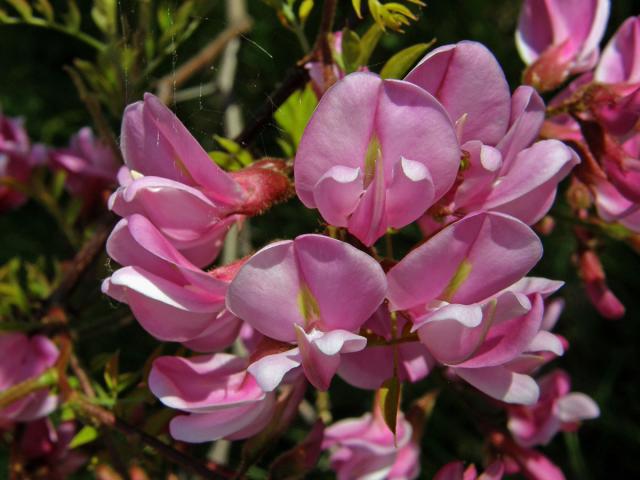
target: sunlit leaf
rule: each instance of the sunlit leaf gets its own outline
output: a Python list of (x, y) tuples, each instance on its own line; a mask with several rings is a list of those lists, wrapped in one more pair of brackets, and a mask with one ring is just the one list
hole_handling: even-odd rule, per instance
[(356, 70), (360, 66), (359, 61), (361, 53), (361, 40), (357, 33), (345, 27), (342, 32), (342, 54), (343, 68), (347, 74)]
[(89, 425), (85, 425), (73, 438), (70, 443), (69, 446), (70, 449), (74, 449), (91, 442), (95, 440), (98, 436), (98, 431), (94, 427)]
[(292, 157), (295, 153), (305, 128), (317, 104), (317, 99), (310, 85), (307, 85), (305, 89), (294, 92), (278, 109), (274, 115), (276, 121), (283, 131), (283, 138), (288, 145), (288, 148), (283, 148), (285, 155)]
[(44, 16), (44, 18), (50, 22), (52, 22), (54, 18), (54, 11), (52, 6), (49, 0), (36, 0), (34, 3), (34, 8)]
[(314, 0), (303, 0), (298, 10), (298, 16), (302, 24), (305, 23), (312, 10), (314, 6)]
[(33, 17), (33, 11), (31, 6), (27, 0), (4, 0), (9, 4), (15, 9), (24, 20), (31, 20)]
[(386, 424), (395, 436), (396, 430), (397, 418), (400, 400), (401, 384), (397, 376), (393, 376), (384, 382), (378, 391), (378, 398), (379, 406)]
[(385, 64), (380, 72), (380, 76), (385, 79), (391, 78), (394, 79), (401, 79), (417, 61), (435, 42), (435, 40), (430, 41), (432, 42), (417, 44), (402, 50), (391, 57)]

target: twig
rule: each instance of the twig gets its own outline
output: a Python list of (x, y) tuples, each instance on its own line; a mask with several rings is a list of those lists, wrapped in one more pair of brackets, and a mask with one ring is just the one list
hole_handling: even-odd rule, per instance
[(116, 221), (116, 217), (109, 212), (99, 223), (92, 237), (85, 243), (72, 260), (59, 285), (44, 302), (44, 313), (46, 313), (56, 306), (63, 304), (65, 300), (74, 290), (85, 273), (104, 249), (104, 245), (110, 232)]
[(332, 69), (333, 59), (328, 36), (332, 29), (336, 11), (337, 0), (325, 0), (322, 15), (320, 26), (314, 45), (313, 51), (306, 55), (289, 71), (284, 80), (268, 98), (255, 116), (253, 121), (235, 138), (236, 142), (245, 147), (249, 145), (254, 141), (258, 134), (271, 119), (276, 110), (287, 100), (292, 93), (304, 86), (309, 79), (308, 70), (303, 66), (306, 62), (317, 58), (324, 64), (325, 78), (330, 82), (325, 82), (328, 86), (334, 82)]
[(308, 72), (303, 66), (296, 66), (289, 71), (284, 80), (268, 98), (267, 100), (258, 111), (254, 118), (234, 140), (245, 148), (253, 142), (264, 127), (271, 119), (276, 110), (297, 90), (303, 87), (309, 78)]
[(232, 478), (236, 473), (217, 465), (209, 467), (203, 464), (191, 456), (178, 450), (119, 418), (109, 411), (101, 407), (90, 402), (87, 398), (76, 392), (69, 400), (70, 405), (76, 408), (81, 415), (94, 421), (103, 426), (115, 429), (126, 435), (132, 435), (137, 437), (141, 442), (157, 451), (160, 454), (172, 462), (180, 465), (192, 473), (206, 479), (223, 479)]
[(252, 25), (252, 20), (247, 16), (241, 20), (232, 24), (217, 36), (193, 57), (173, 72), (161, 78), (157, 84), (157, 93), (159, 98), (166, 104), (171, 103), (174, 97), (174, 90), (182, 85), (195, 74), (207, 66), (222, 53), (226, 45), (232, 40), (238, 36), (249, 31)]

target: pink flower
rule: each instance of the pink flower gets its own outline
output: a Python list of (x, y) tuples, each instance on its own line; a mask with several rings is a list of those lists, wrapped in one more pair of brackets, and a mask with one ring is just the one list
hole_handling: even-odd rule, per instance
[(498, 213), (483, 212), (469, 215), (442, 230), (409, 254), (387, 273), (390, 309), (409, 311), (421, 341), (437, 361), (451, 367), (457, 375), (490, 396), (511, 403), (533, 404), (538, 398), (538, 387), (532, 378), (508, 368), (508, 364), (528, 349), (541, 328), (544, 307), (542, 299), (559, 288), (561, 283), (543, 279), (522, 279), (541, 257), (542, 251), (539, 239), (531, 229), (517, 219)]
[(420, 471), (419, 448), (412, 438), (413, 429), (400, 411), (397, 419), (396, 436), (389, 430), (378, 407), (373, 414), (367, 413), (361, 417), (342, 420), (326, 428), (323, 447), (332, 449), (330, 460), (332, 469), (336, 472), (338, 480), (366, 479), (381, 478), (392, 480), (406, 480), (417, 478)]
[(599, 63), (595, 71), (595, 80), (601, 83), (613, 85), (626, 85), (631, 87), (640, 85), (640, 17), (630, 17), (621, 25), (604, 50)]
[(215, 272), (205, 273), (187, 260), (161, 233), (149, 220), (142, 216), (134, 214), (118, 223), (107, 241), (107, 253), (123, 267), (102, 283), (103, 292), (120, 301), (128, 304), (136, 318), (147, 331), (160, 340), (181, 342), (191, 348), (201, 351), (219, 350), (230, 345), (238, 335), (241, 322), (225, 310), (224, 300), (227, 288), (234, 272), (224, 278), (217, 276)]
[(73, 136), (68, 149), (53, 150), (50, 155), (53, 165), (64, 170), (67, 174), (66, 180), (69, 191), (74, 195), (80, 196), (87, 202), (93, 201), (105, 189), (115, 183), (119, 167), (113, 153), (108, 146), (95, 139), (90, 128), (86, 126)]
[(154, 362), (149, 377), (149, 388), (156, 397), (167, 406), (189, 413), (175, 417), (170, 424), (170, 432), (175, 439), (195, 443), (212, 441), (222, 438), (233, 440), (250, 437), (262, 430), (272, 418), (275, 404), (275, 394), (264, 392), (246, 369), (248, 363), (246, 359), (223, 353), (186, 358), (165, 356), (157, 358)]
[[(546, 214), (554, 200), (557, 185), (579, 161), (573, 150), (555, 140), (534, 143), (544, 122), (544, 102), (531, 87), (519, 87), (512, 96), (500, 65), (490, 51), (477, 42), (464, 41), (454, 45), (445, 45), (427, 54), (405, 79), (421, 87), (436, 97), (444, 106), (456, 126), (464, 157), (462, 168), (455, 185), (440, 202), (436, 213), (461, 214), (481, 210), (493, 210), (510, 214), (532, 225)], [(422, 229), (430, 233), (438, 227), (426, 216), (421, 222)]]
[(265, 391), (273, 391), (288, 372), (295, 373), (300, 366), (309, 381), (317, 388), (325, 390), (339, 366), (341, 354), (363, 350), (367, 340), (356, 333), (383, 301), (386, 291), (385, 275), (379, 264), (365, 253), (343, 242), (320, 235), (302, 235), (291, 241), (276, 242), (262, 249), (247, 261), (230, 284), (227, 295), (227, 306), (230, 311), (267, 337), (281, 343), (280, 353), (266, 352), (249, 366), (249, 371)]
[(117, 175), (121, 186), (110, 198), (108, 207), (123, 217), (138, 213), (146, 216), (181, 253), (198, 266), (208, 265), (217, 255), (226, 231), (239, 217), (229, 216), (242, 200), (243, 191), (239, 184), (216, 165), (174, 114), (153, 95), (145, 93), (144, 102), (137, 102), (128, 106), (124, 114), (121, 133), (121, 147), (126, 167)]
[[(27, 133), (24, 128), (22, 119), (5, 117), (0, 112), (0, 179), (24, 183), (28, 181), (33, 167), (37, 164), (40, 156), (31, 155), (31, 146)], [(0, 184), (0, 211), (14, 209), (26, 202), (26, 196), (18, 190), (7, 185)]]
[[(417, 382), (427, 376), (432, 369), (435, 362), (424, 345), (418, 342), (408, 342), (393, 346), (374, 346), (368, 345), (366, 349), (342, 356), (340, 365), (337, 374), (348, 383), (359, 388), (368, 389), (377, 389), (387, 380), (393, 376), (393, 363), (394, 349), (397, 349), (398, 361), (398, 376), (401, 381)], [(362, 327), (384, 340), (388, 341), (392, 340), (391, 321), (387, 307), (382, 305)], [(403, 316), (398, 316), (397, 332), (402, 332), (411, 327), (409, 323)]]
[(76, 433), (76, 424), (72, 421), (64, 421), (55, 428), (49, 419), (43, 418), (27, 424), (19, 439), (19, 455), (25, 458), (28, 469), (38, 472), (52, 480), (64, 480), (78, 470), (88, 459), (86, 455), (78, 451), (69, 449), (69, 445)]
[(447, 464), (440, 469), (433, 478), (433, 480), (501, 480), (504, 473), (504, 467), (501, 461), (496, 461), (490, 464), (482, 474), (478, 476), (478, 475), (475, 465), (471, 464), (465, 470), (463, 461), (455, 461)]
[(509, 418), (508, 427), (517, 442), (524, 447), (529, 447), (537, 445), (546, 445), (559, 430), (574, 430), (579, 422), (583, 420), (597, 418), (599, 414), (599, 409), (596, 403), (589, 397), (582, 393), (570, 392), (570, 379), (567, 373), (561, 370), (557, 370), (539, 379), (540, 397), (537, 403), (531, 406), (508, 406)]
[(525, 81), (543, 91), (554, 89), (562, 83), (569, 75), (584, 72), (593, 68), (598, 61), (599, 51), (598, 45), (604, 34), (609, 15), (610, 4), (609, 0), (525, 0), (520, 15), (516, 37), (516, 44), (521, 57), (529, 67), (525, 73)]
[(505, 466), (505, 473), (510, 474), (520, 473), (526, 478), (530, 480), (566, 480), (563, 472), (545, 456), (536, 450), (522, 447), (504, 434), (499, 432), (493, 432), (490, 436), (490, 441), (493, 447), (503, 455), (503, 462)]
[(365, 73), (354, 73), (335, 84), (322, 98), (302, 137), (294, 165), (296, 191), (303, 203), (310, 208), (317, 208), (328, 223), (347, 228), (366, 245), (371, 245), (386, 232), (389, 227), (402, 228), (418, 218), (449, 189), (455, 179), (460, 159), (460, 153), (453, 126), (442, 107), (433, 97), (408, 82), (381, 79), (376, 75)]
[[(2, 355), (0, 362), (0, 391), (8, 388), (26, 380), (37, 377), (54, 365), (58, 355), (58, 349), (47, 337), (36, 335), (30, 338), (21, 333), (1, 333), (0, 338), (0, 351)], [(0, 419), (6, 421), (30, 421), (46, 416), (57, 407), (57, 397), (53, 395), (47, 390), (39, 390), (13, 403), (0, 411)]]

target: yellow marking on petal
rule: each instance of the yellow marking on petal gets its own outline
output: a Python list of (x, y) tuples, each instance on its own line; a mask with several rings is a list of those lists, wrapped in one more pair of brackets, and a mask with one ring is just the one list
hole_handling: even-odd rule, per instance
[(317, 301), (310, 290), (308, 286), (303, 284), (298, 294), (297, 300), (299, 309), (303, 318), (305, 319), (305, 326), (309, 326), (313, 322), (320, 318), (320, 310)]
[(144, 177), (145, 176), (141, 173), (135, 170), (130, 170), (130, 175), (133, 180), (136, 180)]
[(174, 158), (175, 165), (178, 171), (183, 174), (186, 178), (195, 183), (195, 182), (192, 176), (184, 163), (179, 156), (176, 155)]
[(363, 185), (365, 189), (371, 184), (376, 174), (377, 166), (382, 156), (381, 147), (378, 138), (374, 135), (370, 140), (365, 158), (364, 175)]
[(463, 260), (458, 267), (454, 275), (442, 293), (439, 297), (440, 299), (445, 301), (450, 302), (452, 298), (460, 287), (464, 281), (466, 281), (472, 269), (472, 264), (466, 260)]

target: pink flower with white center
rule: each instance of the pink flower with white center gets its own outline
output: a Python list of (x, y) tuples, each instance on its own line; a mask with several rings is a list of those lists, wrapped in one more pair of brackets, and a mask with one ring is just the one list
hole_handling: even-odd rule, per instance
[[(337, 374), (348, 383), (359, 388), (368, 389), (377, 389), (387, 380), (393, 376), (394, 350), (397, 350), (398, 362), (398, 376), (401, 381), (417, 382), (427, 376), (434, 366), (435, 362), (424, 345), (417, 342), (409, 342), (391, 346), (380, 345), (376, 346), (368, 345), (366, 349), (342, 356), (340, 365)], [(382, 305), (362, 327), (386, 341), (392, 340), (392, 333), (391, 328), (392, 322), (387, 307)], [(398, 316), (397, 323), (397, 331), (402, 332), (411, 325), (403, 316)]]
[(225, 310), (225, 294), (233, 274), (221, 279), (215, 271), (208, 273), (202, 271), (186, 259), (161, 233), (149, 220), (142, 216), (133, 214), (118, 223), (107, 241), (107, 252), (117, 262), (124, 266), (103, 282), (102, 291), (117, 300), (128, 304), (136, 318), (149, 333), (160, 340), (181, 342), (190, 348), (200, 351), (211, 351), (225, 348), (231, 344), (238, 334), (242, 322)]
[(412, 427), (400, 411), (397, 418), (395, 437), (386, 424), (379, 408), (375, 407), (373, 414), (368, 413), (358, 418), (350, 418), (336, 422), (326, 429), (322, 448), (332, 450), (330, 460), (332, 469), (336, 472), (338, 480), (373, 479), (406, 480), (417, 478), (420, 472), (419, 447), (412, 438)]
[[(419, 86), (436, 97), (443, 105), (455, 124), (465, 159), (460, 173), (461, 177), (440, 203), (445, 213), (467, 213), (480, 210), (492, 210), (510, 214), (532, 225), (546, 214), (554, 200), (557, 185), (579, 161), (574, 151), (555, 139), (534, 143), (543, 124), (545, 108), (543, 100), (531, 87), (521, 86), (511, 96), (504, 73), (492, 53), (479, 42), (462, 41), (456, 44), (442, 46), (427, 54), (404, 79)], [(431, 217), (424, 217), (421, 223), (424, 231), (431, 232), (439, 225), (431, 225)]]
[[(46, 337), (39, 335), (29, 337), (21, 333), (1, 333), (0, 338), (0, 351), (2, 355), (0, 362), (0, 390), (3, 390), (29, 379), (39, 376), (55, 364), (59, 353), (55, 345)], [(58, 401), (56, 396), (51, 394), (48, 390), (39, 390), (24, 397), (14, 402), (0, 411), (0, 420), (7, 421), (30, 421), (46, 416), (56, 408)]]
[(194, 443), (206, 442), (224, 438), (231, 440), (246, 438), (254, 435), (264, 428), (272, 418), (275, 405), (275, 393), (265, 393), (246, 369), (248, 364), (247, 359), (224, 353), (187, 358), (163, 356), (155, 359), (148, 379), (150, 391), (166, 405), (190, 414), (174, 417), (170, 424), (170, 432), (175, 439)]
[(504, 466), (501, 461), (496, 461), (490, 464), (482, 474), (478, 475), (475, 465), (471, 464), (465, 469), (463, 461), (455, 461), (447, 464), (440, 469), (433, 478), (433, 480), (500, 480), (503, 478), (504, 470)]
[(524, 447), (548, 444), (558, 431), (572, 431), (576, 429), (580, 421), (597, 418), (600, 412), (596, 403), (587, 395), (577, 392), (571, 392), (570, 379), (569, 375), (561, 370), (556, 370), (541, 378), (538, 383), (540, 387), (540, 397), (537, 403), (531, 406), (508, 406), (509, 416), (508, 427), (516, 441)]
[(604, 34), (609, 15), (610, 5), (609, 0), (524, 0), (516, 34), (516, 45), (521, 57), (529, 67), (525, 73), (525, 81), (542, 91), (551, 90), (559, 86), (569, 75), (588, 71), (596, 65), (599, 55), (599, 43)]
[(259, 251), (245, 263), (229, 286), (227, 294), (227, 307), (231, 312), (267, 337), (281, 343), (279, 353), (265, 352), (247, 368), (264, 391), (272, 391), (280, 384), (286, 373), (297, 373), (300, 366), (309, 381), (318, 389), (326, 390), (340, 363), (341, 354), (363, 350), (367, 339), (356, 333), (381, 304), (387, 291), (384, 271), (372, 257), (346, 243), (320, 235), (302, 235), (293, 240), (273, 243)]
[(538, 398), (538, 388), (533, 378), (509, 369), (507, 364), (525, 352), (540, 330), (543, 316), (543, 298), (559, 288), (561, 283), (543, 279), (520, 280), (541, 258), (542, 248), (539, 240), (531, 229), (515, 218), (493, 212), (480, 212), (466, 217), (446, 227), (408, 255), (387, 273), (390, 310), (402, 310), (410, 312), (419, 337), (436, 361), (451, 367), (457, 375), (488, 395), (509, 403), (533, 404)]
[(301, 139), (294, 166), (296, 193), (307, 207), (316, 208), (328, 223), (346, 228), (366, 245), (371, 245), (386, 232), (389, 227), (402, 228), (417, 219), (450, 188), (456, 176), (460, 160), (460, 151), (452, 124), (439, 102), (426, 92), (407, 82), (392, 80), (383, 80), (374, 74), (355, 73), (345, 77), (324, 94)]

